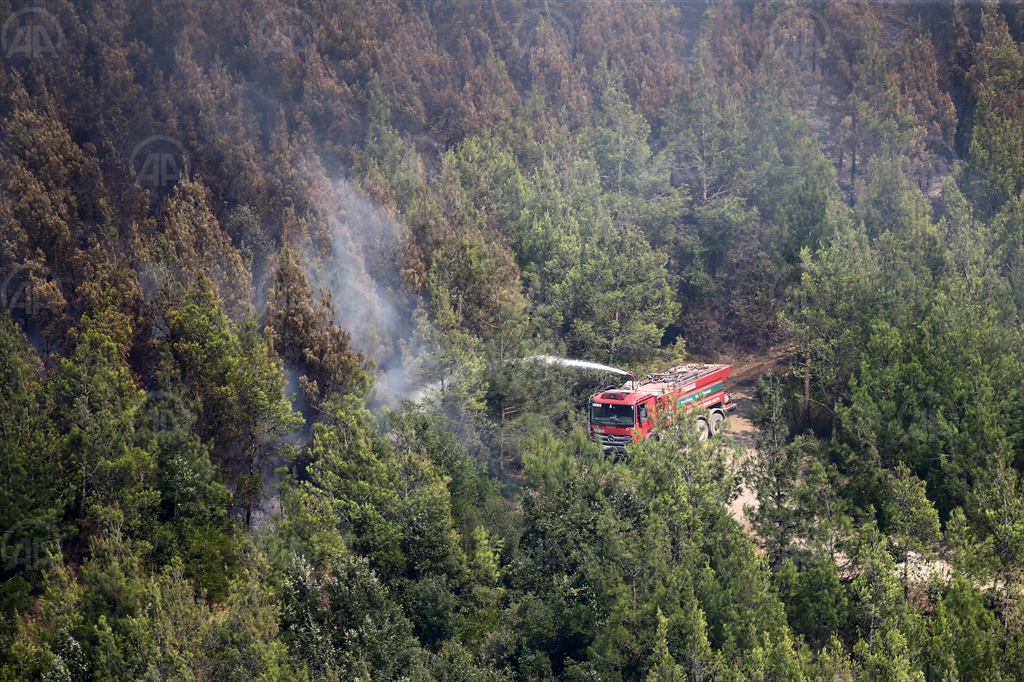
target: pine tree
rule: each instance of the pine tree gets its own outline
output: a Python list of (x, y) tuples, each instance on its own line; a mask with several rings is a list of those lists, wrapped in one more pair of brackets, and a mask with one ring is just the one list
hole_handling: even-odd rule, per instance
[(322, 293), (319, 301), (314, 300), (311, 288), (296, 255), (287, 248), (281, 252), (275, 286), (270, 293), (265, 317), (268, 336), (287, 365), (304, 368), (307, 372), (299, 379), (307, 399), (315, 409), (325, 402), (350, 392), (360, 396), (368, 389), (371, 382), (365, 368), (366, 361), (362, 354), (352, 349), (350, 335), (335, 324), (335, 313), (329, 293)]
[[(47, 421), (44, 387), (40, 381), (39, 364), (22, 332), (6, 313), (0, 313), (0, 381), (6, 387), (0, 399), (0, 449), (4, 454), (0, 487), (0, 526), (8, 530), (3, 561), (4, 576), (7, 580), (16, 579), (13, 574), (28, 562), (31, 569), (37, 559), (46, 563), (46, 551), (54, 551), (62, 538), (57, 521), (63, 514), (60, 490), (45, 482), (60, 470), (55, 441)], [(7, 582), (3, 589), (3, 605), (8, 610), (14, 605), (24, 612), (29, 607), (19, 596), (17, 586), (26, 576), (17, 582)], [(28, 556), (13, 556), (23, 548), (28, 550)], [(45, 529), (54, 537), (43, 537), (39, 529)], [(20, 545), (26, 538), (27, 534), (31, 547)], [(23, 526), (24, 533), (17, 532)]]
[(73, 356), (61, 360), (58, 376), (50, 386), (54, 408), (52, 417), (63, 433), (58, 442), (63, 462), (59, 486), (67, 514), (81, 522), (100, 513), (103, 508), (118, 508), (133, 529), (148, 523), (160, 496), (152, 486), (156, 464), (153, 454), (138, 446), (136, 429), (141, 422), (146, 395), (136, 387), (125, 361), (126, 346), (130, 332), (123, 317), (115, 313), (98, 319), (84, 318), (82, 331)]
[(1018, 493), (1019, 474), (997, 458), (983, 474), (976, 491), (979, 517), (987, 536), (999, 581), (999, 589), (1002, 604), (1001, 617), (1004, 629), (1004, 653), (1009, 643), (1012, 602), (1020, 587), (1022, 570), (1024, 570), (1024, 506)]
[(684, 678), (682, 669), (676, 662), (669, 650), (667, 639), (668, 631), (668, 621), (659, 608), (657, 612), (658, 623), (656, 635), (656, 643), (652, 657), (654, 662), (645, 678), (645, 682), (682, 682)]
[(977, 99), (976, 118), (970, 141), (970, 152), (967, 171), (973, 181), (971, 193), (981, 215), (988, 218), (996, 214), (1006, 201), (1020, 192), (1024, 186), (1024, 129), (1021, 125), (1024, 97), (1021, 93), (1021, 82), (1024, 72), (1024, 58), (1012, 37), (1002, 14), (992, 6), (981, 9), (981, 38), (973, 50), (973, 60), (968, 77), (974, 86)]
[(904, 599), (908, 600), (910, 585), (910, 566), (912, 552), (924, 562), (936, 555), (936, 544), (940, 536), (940, 530), (938, 514), (926, 495), (925, 483), (917, 479), (905, 465), (901, 464), (896, 470), (891, 482), (889, 503), (885, 506), (891, 529), (891, 537), (896, 554), (903, 566)]
[(873, 306), (872, 273), (875, 269), (865, 236), (850, 228), (839, 228), (828, 246), (815, 257), (806, 249), (802, 252), (803, 274), (800, 286), (796, 292), (796, 309), (788, 316), (808, 345), (811, 372), (816, 375), (827, 406), (831, 413), (831, 438), (835, 439), (838, 428), (839, 409), (844, 390), (858, 361), (864, 324)]
[(766, 372), (758, 381), (754, 390), (756, 403), (753, 420), (759, 430), (755, 439), (757, 453), (751, 462), (746, 476), (752, 489), (756, 492), (758, 504), (756, 508), (748, 506), (744, 511), (766, 547), (770, 566), (776, 570), (790, 553), (790, 545), (796, 532), (797, 512), (794, 502), (798, 475), (802, 466), (800, 449), (789, 444), (788, 400), (783, 394), (782, 379), (772, 372)]

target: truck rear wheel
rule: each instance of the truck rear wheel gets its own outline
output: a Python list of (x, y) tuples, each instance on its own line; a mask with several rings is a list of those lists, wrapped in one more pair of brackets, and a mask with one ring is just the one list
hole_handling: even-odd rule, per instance
[(696, 432), (699, 440), (703, 441), (707, 440), (709, 436), (708, 423), (704, 417), (699, 417), (697, 420)]
[(723, 413), (719, 411), (716, 411), (711, 414), (710, 419), (709, 432), (711, 436), (716, 435), (722, 431), (725, 421), (725, 417)]

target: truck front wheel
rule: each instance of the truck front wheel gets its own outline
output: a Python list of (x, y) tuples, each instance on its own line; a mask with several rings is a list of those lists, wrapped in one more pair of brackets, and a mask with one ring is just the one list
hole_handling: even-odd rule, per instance
[(725, 416), (721, 411), (716, 411), (711, 414), (709, 430), (711, 436), (716, 435), (722, 431), (725, 420)]
[(696, 432), (699, 440), (703, 442), (708, 439), (709, 435), (708, 423), (704, 417), (698, 417), (696, 425)]

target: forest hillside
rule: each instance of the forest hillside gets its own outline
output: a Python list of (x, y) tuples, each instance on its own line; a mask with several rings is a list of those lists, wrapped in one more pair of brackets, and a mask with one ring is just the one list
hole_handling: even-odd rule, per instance
[[(1024, 680), (1024, 6), (1017, 2), (753, 2), (669, 0), (160, 0), (0, 0), (0, 681), (538, 681), (872, 680), (930, 682)], [(689, 425), (628, 446), (622, 459), (606, 455), (587, 435), (589, 395), (622, 377), (542, 362), (543, 356), (580, 359), (646, 375), (681, 361), (778, 363), (751, 386), (755, 447), (746, 459), (728, 432), (702, 441)], [(729, 511), (743, 488), (749, 499), (742, 525)]]

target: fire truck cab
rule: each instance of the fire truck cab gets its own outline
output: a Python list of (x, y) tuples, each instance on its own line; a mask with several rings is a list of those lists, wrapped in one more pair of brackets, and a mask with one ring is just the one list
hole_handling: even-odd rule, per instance
[(590, 435), (607, 452), (623, 457), (626, 444), (645, 439), (659, 426), (672, 419), (679, 409), (689, 413), (696, 407), (710, 410), (708, 417), (701, 416), (698, 420), (699, 436), (703, 439), (717, 434), (721, 429), (727, 413), (736, 407), (724, 389), (724, 382), (732, 370), (732, 365), (691, 363), (676, 366), (661, 372), (649, 375), (640, 381), (632, 380), (618, 388), (608, 387), (590, 397)]

